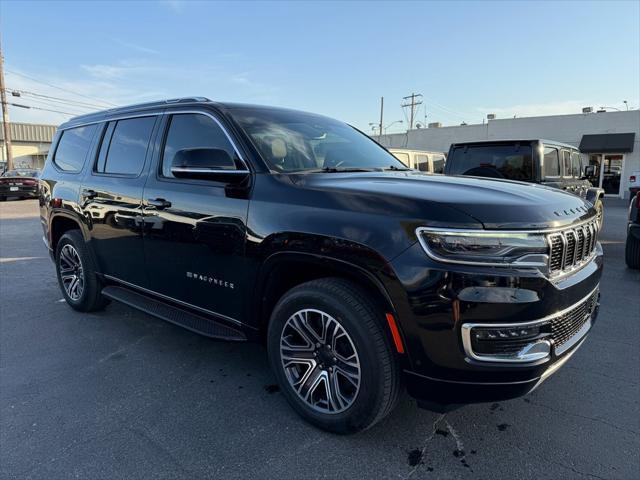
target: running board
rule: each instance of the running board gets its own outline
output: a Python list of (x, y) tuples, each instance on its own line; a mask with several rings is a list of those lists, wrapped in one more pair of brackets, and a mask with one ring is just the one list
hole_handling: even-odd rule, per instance
[(102, 293), (105, 297), (132, 307), (154, 316), (162, 319), (208, 337), (233, 341), (246, 341), (246, 336), (240, 331), (209, 318), (186, 311), (150, 297), (120, 286), (108, 286), (102, 289)]

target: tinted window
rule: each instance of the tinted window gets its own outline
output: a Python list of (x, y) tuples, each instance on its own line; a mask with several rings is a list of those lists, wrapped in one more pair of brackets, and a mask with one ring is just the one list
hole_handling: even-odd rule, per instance
[(452, 155), (446, 162), (450, 165), (448, 173), (456, 175), (467, 175), (527, 181), (532, 179), (533, 167), (531, 149), (530, 145), (481, 145), (476, 146), (462, 146), (454, 148)]
[(582, 173), (581, 162), (581, 157), (579, 153), (574, 151), (572, 152), (571, 153), (571, 166), (572, 176), (577, 177), (581, 177)]
[(570, 152), (566, 150), (563, 150), (562, 153), (563, 163), (562, 161), (563, 169), (563, 176), (568, 177), (572, 176), (571, 175), (571, 163)]
[(445, 160), (444, 156), (434, 156), (433, 161), (433, 173), (440, 173), (440, 174), (444, 173), (444, 170)]
[(216, 122), (208, 116), (200, 114), (178, 114), (171, 117), (169, 130), (167, 136), (164, 149), (162, 165), (162, 175), (166, 177), (174, 177), (171, 173), (171, 165), (176, 152), (183, 149), (204, 148), (220, 149), (225, 150), (236, 163), (239, 166), (237, 155), (231, 143), (224, 132)]
[(110, 122), (103, 137), (96, 167), (96, 171), (105, 173), (116, 174), (137, 175), (142, 171), (149, 142), (155, 121), (155, 117), (143, 117), (116, 121)]
[(82, 168), (96, 128), (96, 124), (69, 129), (64, 131), (58, 144), (53, 162), (62, 170), (72, 172), (79, 172)]
[(419, 171), (428, 172), (430, 171), (429, 166), (429, 159), (427, 155), (418, 154), (415, 156), (416, 160), (416, 166)]
[(560, 171), (558, 153), (558, 149), (551, 147), (545, 147), (544, 152), (544, 177), (556, 177), (560, 175)]

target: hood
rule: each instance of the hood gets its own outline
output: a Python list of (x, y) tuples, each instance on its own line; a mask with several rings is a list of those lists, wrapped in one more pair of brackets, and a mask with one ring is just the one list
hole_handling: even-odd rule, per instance
[(456, 224), (461, 214), (467, 215), (487, 229), (536, 229), (561, 227), (595, 215), (592, 204), (576, 196), (557, 189), (522, 182), (462, 176), (433, 175), (410, 171), (406, 172), (335, 173), (319, 173), (296, 175), (294, 182), (300, 187), (344, 194), (347, 198), (351, 195), (358, 196), (364, 195), (377, 198), (383, 203), (390, 197), (398, 208), (398, 214), (402, 216), (403, 205), (411, 206), (414, 217), (416, 204), (420, 205), (421, 215), (427, 224), (433, 219), (442, 224), (443, 215), (452, 217), (451, 225)]

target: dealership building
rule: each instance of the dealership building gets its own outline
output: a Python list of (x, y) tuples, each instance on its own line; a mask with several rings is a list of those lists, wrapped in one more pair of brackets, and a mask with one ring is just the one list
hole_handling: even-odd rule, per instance
[[(15, 168), (32, 168), (41, 169), (44, 165), (45, 160), (52, 142), (57, 126), (53, 125), (18, 123), (14, 122), (9, 124), (10, 128), (11, 147), (13, 162)], [(4, 129), (0, 127), (0, 172), (4, 171), (6, 167), (6, 150), (4, 140)]]
[(519, 139), (548, 139), (576, 146), (589, 159), (589, 163), (596, 166), (596, 183), (605, 189), (605, 195), (629, 198), (629, 178), (633, 172), (640, 172), (640, 110), (609, 112), (599, 111), (595, 113), (586, 108), (584, 113), (580, 114), (502, 119), (493, 118), (482, 124), (451, 126), (444, 127), (437, 123), (432, 123), (426, 128), (413, 129), (406, 133), (382, 135), (378, 141), (387, 147), (447, 152), (451, 143), (490, 140)]

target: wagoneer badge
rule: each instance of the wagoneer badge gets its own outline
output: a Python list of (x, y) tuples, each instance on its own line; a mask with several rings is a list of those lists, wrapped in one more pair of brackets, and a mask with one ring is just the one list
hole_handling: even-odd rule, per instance
[(186, 272), (186, 277), (192, 279), (197, 280), (225, 288), (234, 289), (234, 283), (226, 281), (205, 275), (200, 274), (193, 272)]

